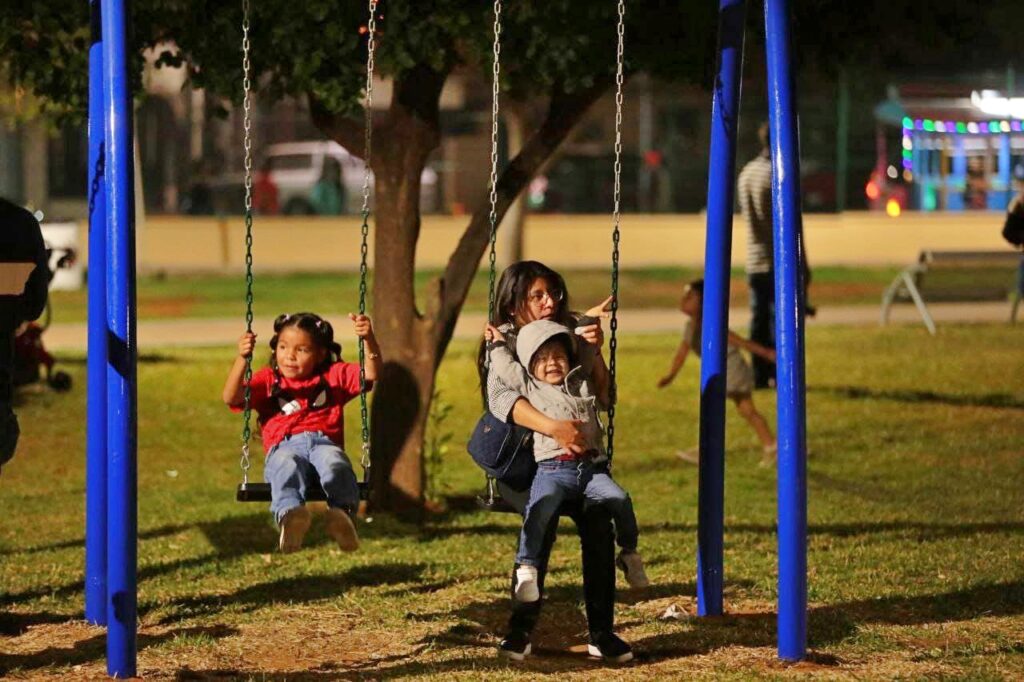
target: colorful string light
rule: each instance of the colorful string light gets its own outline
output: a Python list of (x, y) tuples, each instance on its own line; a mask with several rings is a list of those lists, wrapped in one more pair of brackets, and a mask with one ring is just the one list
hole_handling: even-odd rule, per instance
[(1005, 120), (957, 122), (928, 119), (914, 119), (910, 117), (903, 117), (902, 122), (903, 135), (902, 140), (902, 167), (908, 173), (913, 172), (913, 134), (918, 133), (929, 133), (969, 135), (1002, 134), (1013, 132), (1017, 133), (1022, 132), (1022, 120)]

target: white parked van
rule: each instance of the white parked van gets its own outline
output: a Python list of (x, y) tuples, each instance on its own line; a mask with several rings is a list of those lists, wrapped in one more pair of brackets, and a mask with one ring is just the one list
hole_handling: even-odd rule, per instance
[[(342, 170), (342, 180), (346, 195), (346, 213), (353, 214), (360, 210), (365, 165), (362, 160), (352, 155), (339, 144), (332, 141), (306, 141), (274, 144), (268, 147), (265, 158), (273, 162), (271, 176), (278, 189), (278, 200), (282, 212), (288, 214), (312, 214), (313, 209), (309, 199), (311, 191), (320, 178), (326, 158), (331, 158), (338, 162)], [(438, 175), (432, 168), (425, 168), (421, 177), (421, 191), (420, 210), (425, 213), (437, 211)], [(371, 174), (371, 207), (373, 198), (373, 183)]]

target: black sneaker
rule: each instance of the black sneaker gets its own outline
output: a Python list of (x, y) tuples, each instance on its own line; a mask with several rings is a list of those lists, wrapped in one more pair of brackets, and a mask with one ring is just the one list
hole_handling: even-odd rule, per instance
[(616, 663), (624, 663), (633, 660), (634, 656), (632, 651), (629, 645), (613, 633), (609, 632), (592, 636), (591, 641), (588, 647), (589, 656), (601, 658), (606, 661)]
[(506, 636), (499, 644), (499, 655), (507, 658), (512, 661), (521, 662), (531, 653), (531, 645), (528, 634), (520, 631), (511, 631)]

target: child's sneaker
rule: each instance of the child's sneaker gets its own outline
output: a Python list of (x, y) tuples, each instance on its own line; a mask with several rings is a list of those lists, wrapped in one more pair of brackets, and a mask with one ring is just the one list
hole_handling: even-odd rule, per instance
[(762, 456), (758, 466), (764, 468), (770, 468), (775, 466), (777, 454), (777, 444), (773, 444), (768, 446), (764, 446), (762, 450)]
[(280, 529), (279, 548), (282, 553), (290, 553), (298, 551), (301, 547), (304, 536), (310, 527), (311, 515), (308, 509), (302, 504), (289, 510), (282, 518), (280, 522)]
[(624, 550), (620, 552), (616, 564), (622, 570), (629, 585), (634, 588), (645, 588), (649, 586), (649, 580), (645, 572), (641, 555), (635, 551), (628, 552)]
[(614, 633), (608, 632), (596, 635), (592, 635), (588, 650), (589, 656), (601, 658), (606, 661), (616, 663), (624, 663), (632, 660), (634, 656), (629, 645), (619, 638)]
[(540, 597), (538, 582), (538, 572), (536, 567), (523, 565), (516, 570), (516, 584), (514, 592), (517, 601), (525, 603), (538, 601)]
[(334, 539), (342, 551), (350, 552), (359, 549), (359, 538), (353, 521), (350, 515), (344, 510), (332, 507), (325, 512), (327, 534)]
[(532, 649), (528, 634), (524, 632), (513, 630), (508, 633), (502, 640), (499, 645), (499, 655), (507, 658), (512, 661), (521, 662), (530, 654)]

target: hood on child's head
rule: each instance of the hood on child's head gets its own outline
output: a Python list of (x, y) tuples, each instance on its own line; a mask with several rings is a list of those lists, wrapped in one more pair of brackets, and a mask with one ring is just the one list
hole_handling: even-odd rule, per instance
[[(576, 349), (575, 338), (569, 328), (559, 323), (549, 320), (537, 320), (521, 327), (517, 333), (516, 344), (516, 353), (520, 361), (525, 367), (529, 368), (534, 355), (546, 342), (560, 335), (565, 335), (568, 339), (572, 351), (571, 355), (575, 354)], [(572, 357), (570, 357), (570, 366), (572, 363)]]

